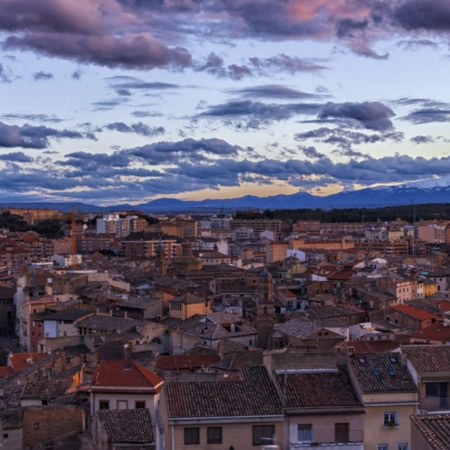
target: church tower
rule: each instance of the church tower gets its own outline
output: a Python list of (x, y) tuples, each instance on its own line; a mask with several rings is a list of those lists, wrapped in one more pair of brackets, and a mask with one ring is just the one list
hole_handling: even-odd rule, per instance
[(158, 274), (163, 276), (167, 274), (167, 264), (164, 244), (163, 244), (161, 236), (158, 244), (156, 247), (156, 251), (155, 272)]
[(268, 348), (269, 338), (273, 330), (274, 320), (274, 288), (272, 276), (265, 267), (260, 274), (258, 279), (257, 302), (256, 320), (257, 336), (258, 341), (257, 342), (258, 347), (263, 348)]

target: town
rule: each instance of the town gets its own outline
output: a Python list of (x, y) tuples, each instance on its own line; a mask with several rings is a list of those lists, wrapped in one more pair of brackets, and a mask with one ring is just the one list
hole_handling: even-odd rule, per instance
[[(450, 448), (450, 220), (397, 219), (388, 221), (326, 222), (314, 219), (288, 221), (264, 218), (244, 218), (231, 214), (164, 214), (148, 216), (140, 211), (101, 213), (64, 212), (48, 209), (3, 208), (2, 216), (28, 224), (29, 230), (16, 232), (5, 225), (0, 234), (0, 448), (9, 450), (30, 449), (112, 449), (181, 450), (220, 449), (311, 450), (317, 448), (348, 450), (433, 450)], [(34, 230), (40, 223), (43, 230), (58, 223), (62, 231), (56, 238)]]

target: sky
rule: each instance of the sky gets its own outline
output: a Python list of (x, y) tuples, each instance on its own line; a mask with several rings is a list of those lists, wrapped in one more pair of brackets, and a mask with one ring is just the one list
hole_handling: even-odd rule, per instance
[(450, 175), (450, 0), (0, 0), (0, 202), (38, 201), (81, 202), (105, 206), (122, 203), (138, 204), (163, 197), (191, 200), (240, 197), (249, 194), (261, 196), (307, 192), (316, 195), (444, 177)]

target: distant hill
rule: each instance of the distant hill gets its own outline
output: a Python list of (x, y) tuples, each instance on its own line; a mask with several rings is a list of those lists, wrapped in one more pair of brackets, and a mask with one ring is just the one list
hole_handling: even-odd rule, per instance
[(373, 208), (385, 206), (398, 206), (412, 204), (439, 203), (450, 203), (450, 178), (443, 178), (423, 183), (410, 183), (397, 186), (372, 188), (338, 193), (327, 196), (321, 197), (302, 192), (289, 195), (277, 195), (265, 197), (260, 197), (248, 195), (239, 198), (225, 199), (210, 199), (199, 201), (186, 201), (169, 198), (162, 198), (138, 205), (122, 204), (105, 207), (81, 203), (51, 203), (47, 202), (31, 203), (1, 203), (0, 207), (48, 208), (68, 212), (75, 206), (78, 212), (100, 212), (134, 210), (140, 210), (146, 213), (160, 213), (201, 212), (208, 213), (222, 211), (231, 211), (257, 208), (262, 210), (269, 209), (281, 209), (318, 208), (324, 209), (337, 208)]

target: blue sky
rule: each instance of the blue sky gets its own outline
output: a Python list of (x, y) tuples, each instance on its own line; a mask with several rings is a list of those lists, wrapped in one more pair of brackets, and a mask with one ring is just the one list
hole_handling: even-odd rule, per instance
[(450, 0), (38, 0), (0, 0), (0, 168), (0, 201), (76, 201), (104, 205), (126, 202), (135, 204), (162, 197), (189, 199), (240, 197), (249, 193), (263, 196), (301, 191), (322, 195), (342, 190), (444, 177), (450, 173), (450, 92), (448, 88), (450, 28)]

